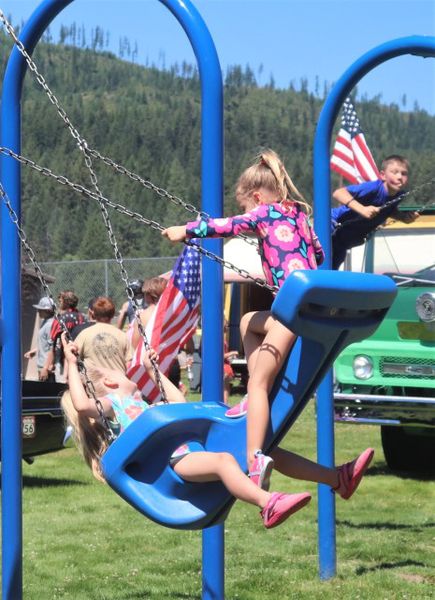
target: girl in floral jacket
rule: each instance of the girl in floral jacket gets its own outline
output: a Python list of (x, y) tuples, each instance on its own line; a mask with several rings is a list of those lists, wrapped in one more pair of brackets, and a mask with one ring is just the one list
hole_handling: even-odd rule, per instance
[[(245, 213), (230, 218), (202, 219), (180, 226), (174, 226), (163, 231), (162, 235), (175, 242), (193, 238), (218, 237), (228, 237), (242, 233), (253, 234), (258, 238), (260, 255), (267, 284), (280, 288), (289, 274), (296, 269), (316, 269), (325, 257), (319, 241), (309, 222), (308, 216), (311, 209), (293, 183), (278, 155), (273, 150), (266, 150), (260, 154), (253, 164), (242, 173), (236, 186), (236, 200)], [(260, 487), (267, 487), (271, 471), (274, 463), (272, 458), (264, 455), (262, 450), (269, 421), (269, 410), (268, 395), (275, 379), (296, 339), (296, 335), (273, 317), (269, 310), (246, 313), (242, 318), (240, 327), (250, 376), (247, 399), (227, 412), (227, 417), (239, 417), (247, 413), (247, 452), (250, 476)]]

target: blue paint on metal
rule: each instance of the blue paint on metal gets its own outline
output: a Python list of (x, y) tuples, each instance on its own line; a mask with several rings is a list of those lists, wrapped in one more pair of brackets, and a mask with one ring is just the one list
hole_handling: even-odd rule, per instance
[[(187, 34), (198, 62), (201, 85), (202, 110), (201, 115), (201, 144), (202, 210), (214, 216), (221, 216), (223, 208), (223, 90), (221, 70), (216, 50), (210, 34), (201, 16), (189, 0), (161, 0), (173, 13)], [(215, 402), (223, 402), (223, 298), (222, 293), (223, 281), (222, 268), (218, 263), (202, 258), (202, 355), (203, 359), (202, 372), (202, 397)], [(202, 593), (204, 600), (224, 598), (224, 530), (222, 524), (203, 532), (203, 570), (202, 575), (203, 589)], [(222, 240), (204, 240), (203, 244), (205, 248), (222, 257)]]
[[(2, 220), (2, 281), (8, 275), (8, 286), (3, 286), (3, 304), (2, 309), (5, 337), (2, 366), (3, 378), (3, 397), (10, 399), (4, 403), (2, 426), (4, 431), (3, 442), (9, 449), (3, 452), (2, 476), (3, 482), (3, 598), (18, 600), (22, 594), (21, 436), (20, 329), (20, 256), (19, 243), (15, 229), (3, 207)], [(202, 209), (216, 216), (221, 215), (223, 203), (223, 120), (221, 71), (216, 51), (210, 35), (198, 12), (189, 0), (160, 0), (176, 17), (188, 35), (198, 61), (201, 82), (202, 110)], [(222, 300), (222, 267), (209, 261), (203, 264), (204, 305), (203, 310), (203, 329), (204, 371), (209, 375), (203, 381), (203, 394), (219, 403), (222, 398), (223, 345)], [(2, 144), (20, 153), (20, 101), (23, 81), (27, 66), (21, 54), (15, 48), (8, 63), (3, 85)], [(207, 533), (204, 551), (204, 597), (223, 597), (223, 528), (219, 526)], [(31, 55), (42, 34), (52, 21), (72, 0), (47, 0), (40, 5), (31, 16), (19, 38)], [(20, 214), (20, 166), (10, 158), (2, 157), (1, 162), (3, 183), (8, 194), (13, 201), (15, 210)], [(213, 253), (222, 254), (222, 242), (217, 240), (203, 242)]]
[[(20, 600), (22, 596), (22, 531), (21, 456), (22, 452), (21, 429), (21, 326), (20, 272), (21, 264), (20, 245), (15, 226), (11, 222), (7, 209), (2, 204), (1, 213), (1, 296), (2, 300), (1, 313), (3, 335), (2, 344), (2, 437), (2, 596), (6, 600)], [(21, 112), (20, 107), (22, 84), (26, 70), (26, 63), (15, 47), (9, 59), (3, 82), (1, 119), (1, 144), (17, 152), (21, 151)], [(21, 33), (20, 38), (30, 54), (49, 23), (68, 2), (52, 1), (44, 3), (36, 10)], [(0, 163), (2, 183), (16, 213), (20, 216), (21, 206), (20, 166), (12, 159), (2, 155)]]
[[(2, 261), (1, 272), (2, 294), (1, 318), (2, 324), (2, 533), (2, 597), (6, 600), (20, 600), (22, 596), (22, 509), (21, 486), (21, 440), (20, 273), (20, 249), (16, 229), (10, 221), (6, 209), (2, 207), (1, 241)], [(223, 170), (222, 85), (220, 67), (215, 48), (208, 31), (198, 12), (188, 0), (159, 0), (171, 10), (186, 31), (198, 60), (201, 79), (202, 105), (202, 208), (216, 217), (222, 213)], [(327, 252), (326, 269), (330, 263), (329, 202), (330, 193), (329, 170), (329, 146), (333, 124), (343, 100), (360, 78), (377, 65), (393, 57), (408, 53), (433, 57), (435, 53), (435, 38), (413, 36), (390, 42), (373, 50), (354, 63), (338, 82), (324, 106), (316, 133), (315, 150), (315, 218), (316, 228)], [(203, 266), (204, 303), (203, 310), (204, 330), (203, 334), (204, 366), (203, 393), (210, 400), (220, 402), (223, 394), (222, 387), (222, 268), (215, 263), (205, 262)], [(14, 48), (7, 66), (3, 83), (1, 123), (1, 144), (19, 153), (21, 149), (20, 106), (22, 84), (27, 67), (21, 55)], [(204, 533), (203, 556), (204, 561), (203, 598), (223, 598), (223, 528), (218, 526)], [(335, 574), (335, 544), (333, 539), (333, 502), (323, 497), (328, 490), (320, 488), (319, 553), (321, 577), (327, 578)], [(72, 0), (46, 0), (33, 13), (22, 32), (20, 39), (31, 54), (41, 36), (50, 23)], [(319, 460), (325, 464), (333, 464), (333, 438), (331, 380), (330, 376), (319, 391), (319, 422), (329, 430), (329, 435), (319, 435)], [(0, 163), (2, 183), (18, 216), (21, 212), (20, 166), (11, 159), (2, 155)], [(222, 254), (222, 241), (208, 240), (203, 244), (213, 252)], [(321, 531), (328, 529), (326, 536)]]
[[(330, 173), (330, 148), (332, 131), (337, 116), (343, 102), (363, 76), (380, 64), (392, 58), (406, 54), (411, 54), (423, 57), (435, 57), (435, 38), (431, 36), (410, 36), (393, 40), (376, 47), (355, 61), (336, 83), (328, 97), (321, 112), (315, 136), (314, 151), (314, 205), (315, 227), (326, 253), (326, 259), (322, 268), (329, 269), (331, 264), (330, 201), (331, 196)], [(319, 485), (319, 555), (320, 575), (321, 579), (327, 579), (336, 574), (335, 541), (335, 506), (334, 499), (325, 485)], [(328, 374), (318, 389), (317, 398), (317, 433), (318, 459), (320, 463), (329, 466), (334, 466), (334, 432), (332, 386), (332, 374)]]

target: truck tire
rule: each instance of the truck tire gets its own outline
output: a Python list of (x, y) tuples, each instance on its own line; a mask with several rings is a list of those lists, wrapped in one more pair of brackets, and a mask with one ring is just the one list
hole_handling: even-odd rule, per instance
[(435, 474), (435, 430), (432, 435), (420, 435), (411, 432), (403, 427), (393, 426), (381, 426), (381, 436), (383, 449), (387, 465), (392, 471), (406, 471), (410, 473), (433, 475)]

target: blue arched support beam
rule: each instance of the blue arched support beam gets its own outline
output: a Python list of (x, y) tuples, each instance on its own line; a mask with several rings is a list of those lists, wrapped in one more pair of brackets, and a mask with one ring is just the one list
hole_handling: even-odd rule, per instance
[[(12, 224), (6, 209), (2, 206), (1, 242), (2, 254), (1, 318), (2, 322), (2, 500), (2, 588), (4, 600), (20, 600), (22, 596), (22, 540), (21, 445), (20, 268), (20, 247), (16, 229)], [(201, 80), (202, 112), (202, 209), (215, 216), (221, 215), (223, 207), (223, 122), (221, 70), (213, 41), (201, 17), (189, 0), (160, 0), (175, 16), (187, 34), (197, 58)], [(222, 333), (223, 329), (222, 268), (217, 264), (206, 261), (203, 266), (204, 303), (203, 308), (203, 331), (204, 371), (209, 375), (203, 382), (203, 389), (208, 398), (217, 401), (222, 399), (223, 344)], [(15, 47), (8, 62), (3, 83), (1, 123), (1, 144), (20, 154), (21, 148), (21, 88), (28, 65)], [(223, 598), (223, 527), (219, 526), (207, 533), (203, 545), (204, 566), (203, 579), (203, 598)], [(73, 0), (46, 0), (39, 5), (27, 22), (19, 37), (31, 56), (39, 40), (51, 22)], [(2, 156), (0, 161), (2, 183), (18, 216), (21, 212), (20, 167), (12, 158)], [(204, 243), (216, 254), (222, 253), (221, 241), (211, 240)]]
[[(6, 600), (18, 600), (22, 598), (22, 530), (21, 457), (22, 453), (21, 432), (21, 320), (20, 277), (21, 262), (20, 245), (16, 228), (12, 223), (6, 208), (2, 203), (1, 212), (1, 291), (2, 355), (1, 373), (2, 397), (2, 430), (1, 435), (2, 455), (2, 597)], [(14, 48), (9, 59), (3, 82), (1, 117), (1, 144), (17, 152), (21, 151), (21, 102), (22, 86), (27, 66), (21, 54)], [(38, 7), (22, 32), (21, 40), (30, 53), (51, 21), (70, 1), (51, 1)], [(20, 166), (16, 161), (2, 155), (0, 165), (2, 183), (17, 214), (21, 215), (21, 201)]]
[[(314, 187), (315, 227), (326, 253), (326, 259), (323, 268), (328, 269), (331, 264), (330, 202), (331, 195), (330, 174), (330, 149), (332, 130), (341, 105), (361, 78), (375, 67), (392, 58), (407, 54), (411, 54), (422, 57), (435, 57), (435, 36), (412, 36), (394, 40), (376, 47), (355, 61), (334, 86), (327, 99), (320, 115), (315, 137), (314, 152)], [(336, 569), (335, 546), (335, 508), (334, 499), (326, 485), (319, 485), (319, 554), (320, 576), (323, 580), (335, 576)], [(334, 465), (334, 430), (332, 384), (332, 373), (330, 372), (325, 378), (318, 390), (317, 399), (317, 419), (318, 459), (323, 465), (330, 466)]]
[[(207, 27), (198, 12), (189, 1), (175, 0), (161, 0), (174, 14), (184, 29), (191, 43), (198, 62), (201, 85), (202, 109), (201, 119), (202, 161), (202, 210), (213, 216), (221, 216), (223, 209), (223, 91), (221, 70), (215, 47)], [(202, 381), (202, 397), (217, 402), (222, 402), (223, 398), (223, 282), (222, 267), (217, 263), (203, 258), (202, 263)], [(221, 524), (203, 531), (202, 560), (202, 599), (207, 600), (216, 600), (224, 597), (224, 528)], [(204, 240), (203, 245), (213, 253), (222, 256), (222, 240)]]

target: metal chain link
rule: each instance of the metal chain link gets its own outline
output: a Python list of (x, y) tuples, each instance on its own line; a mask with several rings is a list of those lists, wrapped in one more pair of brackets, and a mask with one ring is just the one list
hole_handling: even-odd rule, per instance
[[(9, 156), (22, 164), (31, 168), (39, 173), (56, 181), (60, 184), (70, 188), (82, 196), (98, 201), (100, 199), (106, 205), (120, 213), (125, 215), (156, 230), (161, 231), (165, 229), (162, 225), (155, 221), (143, 217), (140, 213), (132, 211), (121, 204), (112, 201), (103, 196), (100, 197), (95, 193), (80, 184), (72, 182), (65, 176), (57, 175), (47, 168), (39, 165), (30, 159), (16, 153), (8, 148), (0, 147), (0, 153)], [(274, 293), (278, 290), (278, 286), (272, 286), (268, 284), (263, 280), (252, 276), (244, 269), (240, 268), (207, 250), (202, 247), (186, 241), (185, 244), (191, 246), (197, 251), (225, 267), (235, 272), (245, 279), (249, 279), (254, 283)]]
[[(18, 216), (15, 210), (13, 209), (12, 204), (3, 187), (0, 181), (0, 195), (8, 211), (11, 221), (15, 226), (22, 245), (34, 269), (36, 275), (44, 291), (45, 296), (49, 298), (53, 311), (55, 319), (59, 322), (62, 332), (65, 334), (67, 341), (72, 341), (69, 330), (67, 328), (63, 318), (57, 307), (50, 289), (45, 279), (41, 269), (36, 259), (35, 254), (28, 242), (26, 233), (20, 224)], [(94, 386), (88, 375), (84, 362), (77, 356), (77, 364), (79, 372), (84, 375), (85, 383), (85, 388), (88, 394), (93, 398), (105, 431), (106, 442), (111, 443), (115, 438), (115, 436), (104, 411), (101, 401), (97, 398)]]
[[(117, 241), (106, 206), (102, 200), (103, 196), (99, 186), (97, 176), (93, 168), (92, 160), (85, 144), (80, 144), (79, 147), (84, 156), (86, 165), (90, 174), (91, 181), (98, 196), (98, 201), (104, 222), (117, 264), (119, 265), (121, 278), (125, 286), (125, 290), (130, 301), (133, 307), (139, 331), (143, 340), (145, 351), (149, 353), (151, 349), (145, 330), (141, 321), (141, 310), (137, 302), (129, 283), (129, 278)], [(168, 401), (157, 362), (152, 356), (149, 356), (155, 379), (160, 395), (160, 400), (164, 403), (168, 403)]]
[[(57, 97), (50, 88), (23, 44), (18, 38), (11, 24), (9, 22), (0, 8), (0, 18), (8, 33), (12, 38), (18, 50), (22, 55), (31, 71), (35, 77), (37, 82), (45, 91), (51, 103), (56, 109), (59, 115), (69, 130), (72, 136), (77, 142), (79, 146), (86, 147), (87, 153), (100, 160), (119, 173), (142, 185), (145, 188), (150, 190), (159, 196), (167, 199), (173, 203), (181, 206), (187, 211), (206, 219), (210, 218), (209, 214), (203, 211), (199, 211), (197, 207), (184, 201), (166, 190), (156, 185), (150, 180), (144, 178), (123, 166), (117, 163), (109, 157), (103, 155), (95, 149), (91, 148), (85, 139), (73, 124)], [(257, 245), (256, 241), (241, 233), (237, 237), (252, 245)]]
[[(50, 101), (55, 107), (59, 115), (69, 130), (72, 136), (76, 141), (80, 151), (84, 154), (85, 162), (90, 174), (92, 184), (94, 185), (106, 228), (108, 232), (110, 242), (115, 252), (115, 258), (121, 269), (121, 276), (126, 287), (127, 294), (133, 305), (138, 322), (139, 330), (143, 338), (146, 351), (150, 351), (150, 347), (146, 337), (145, 331), (141, 324), (139, 317), (139, 307), (136, 302), (133, 292), (128, 283), (128, 275), (124, 266), (122, 256), (119, 250), (106, 207), (100, 200), (102, 195), (99, 189), (97, 177), (93, 169), (90, 155), (89, 145), (72, 123), (56, 96), (51, 90), (42, 74), (38, 71), (37, 67), (24, 46), (17, 36), (12, 26), (6, 18), (2, 10), (0, 8), (0, 19), (3, 23), (8, 33), (12, 38), (18, 50), (24, 58), (30, 70), (34, 75), (37, 81), (46, 93)], [(166, 396), (161, 379), (158, 367), (154, 359), (150, 359), (158, 387), (162, 397), (163, 402), (167, 402)], [(42, 274), (41, 270), (38, 271)]]

